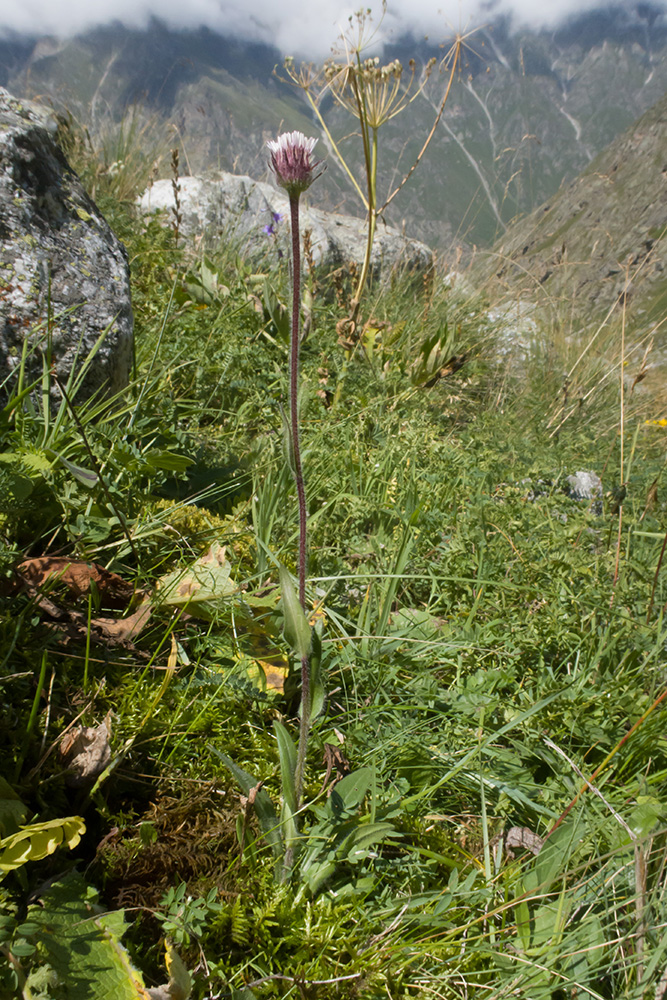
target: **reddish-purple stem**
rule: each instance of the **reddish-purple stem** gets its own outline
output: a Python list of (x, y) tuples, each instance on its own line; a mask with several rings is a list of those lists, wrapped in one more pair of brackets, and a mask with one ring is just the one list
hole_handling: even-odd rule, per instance
[(297, 492), (299, 515), (299, 540), (298, 573), (299, 600), (305, 612), (306, 552), (307, 535), (306, 530), (307, 518), (305, 488), (301, 463), (298, 411), (300, 321), (300, 280), (301, 274), (299, 224), (299, 195), (290, 195), (292, 244), (293, 284), (292, 319), (290, 349), (290, 418), (295, 482)]
[[(293, 468), (298, 500), (299, 522), (298, 588), (300, 603), (305, 612), (307, 517), (305, 489), (301, 462), (298, 409), (300, 324), (300, 280), (301, 274), (299, 220), (299, 194), (290, 194), (292, 245), (293, 292), (290, 349), (290, 384), (289, 399)], [(300, 734), (295, 775), (295, 796), (297, 809), (299, 808), (304, 775), (306, 751), (310, 721), (310, 680), (309, 657), (305, 656), (301, 661), (301, 713)]]

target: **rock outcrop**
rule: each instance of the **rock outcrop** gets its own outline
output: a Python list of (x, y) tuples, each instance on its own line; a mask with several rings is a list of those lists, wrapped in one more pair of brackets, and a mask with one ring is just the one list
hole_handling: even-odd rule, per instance
[(131, 361), (133, 324), (127, 255), (67, 162), (56, 140), (56, 124), (45, 108), (19, 101), (0, 87), (0, 397), (7, 397), (13, 372), (21, 362), (26, 339), (29, 345), (26, 378), (35, 378), (41, 373), (43, 355), (49, 356), (61, 381), (66, 383), (71, 373), (83, 375), (77, 397), (78, 402), (97, 391), (115, 392), (127, 384)]
[[(161, 210), (166, 212), (165, 221), (173, 224), (177, 209), (180, 216), (179, 231), (185, 235), (202, 237), (209, 245), (223, 239), (232, 242), (250, 258), (276, 258), (286, 250), (289, 230), (289, 204), (285, 192), (247, 177), (221, 172), (212, 178), (184, 177), (178, 179), (178, 207), (172, 182), (167, 180), (158, 181), (141, 197), (141, 211), (147, 214)], [(300, 213), (301, 232), (309, 230), (314, 263), (330, 270), (353, 263), (362, 264), (366, 246), (366, 226), (364, 220), (310, 208), (303, 198)], [(407, 237), (380, 222), (376, 231), (371, 265), (374, 277), (385, 276), (396, 267), (422, 272), (433, 264), (433, 253), (425, 244)]]

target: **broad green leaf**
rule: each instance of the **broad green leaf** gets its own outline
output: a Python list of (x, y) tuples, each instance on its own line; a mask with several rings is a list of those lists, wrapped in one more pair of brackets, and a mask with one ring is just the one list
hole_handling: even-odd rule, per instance
[(312, 863), (302, 870), (302, 876), (308, 888), (312, 895), (316, 895), (325, 883), (328, 880), (334, 875), (336, 868), (335, 862), (328, 860), (317, 863)]
[(382, 843), (390, 836), (396, 836), (397, 832), (392, 824), (386, 821), (370, 824), (366, 824), (357, 828), (346, 841), (344, 848), (346, 852), (347, 860), (353, 863), (366, 857), (369, 849)]
[(667, 809), (658, 799), (652, 796), (638, 796), (637, 803), (631, 814), (629, 824), (633, 831), (641, 838), (647, 836), (660, 822), (664, 820)]
[(283, 303), (279, 299), (269, 281), (265, 279), (263, 292), (264, 310), (266, 318), (270, 320), (273, 325), (276, 337), (285, 344), (289, 343), (291, 330), (291, 319), (290, 314)]
[(277, 738), (280, 762), (283, 800), (282, 815), (282, 833), (284, 844), (286, 849), (294, 846), (298, 837), (298, 831), (296, 817), (297, 806), (294, 780), (296, 768), (297, 754), (297, 749), (291, 737), (283, 725), (279, 721), (274, 721), (274, 729)]
[(219, 282), (219, 274), (213, 263), (205, 257), (200, 266), (200, 270), (201, 284), (211, 300), (218, 298), (223, 298), (229, 296), (229, 288)]
[(531, 943), (530, 912), (528, 905), (525, 899), (515, 903), (515, 913), (517, 929), (523, 951), (527, 952), (530, 948)]
[(99, 478), (96, 473), (69, 461), (61, 456), (58, 456), (58, 460), (67, 471), (82, 485), (90, 489), (94, 488), (99, 483)]
[(80, 875), (73, 873), (50, 886), (40, 897), (40, 905), (30, 907), (28, 914), (30, 920), (39, 925), (39, 939), (49, 964), (57, 974), (57, 982), (50, 986), (49, 1000), (148, 1000), (149, 995), (144, 986), (140, 972), (134, 968), (120, 939), (126, 927), (123, 911), (104, 912), (97, 902), (97, 894), (88, 886)]
[(373, 781), (374, 767), (364, 767), (346, 776), (333, 787), (329, 801), (333, 811), (338, 812), (345, 810), (350, 811), (359, 807)]
[(577, 849), (584, 832), (584, 823), (578, 820), (565, 822), (552, 833), (546, 840), (534, 862), (534, 869), (538, 884), (543, 890), (547, 890), (557, 877), (566, 870), (574, 853)]
[(541, 949), (550, 942), (550, 946), (560, 945), (565, 927), (572, 908), (572, 897), (564, 885), (559, 894), (548, 902), (544, 903), (533, 912), (533, 948)]
[(192, 980), (183, 962), (171, 943), (165, 941), (165, 962), (169, 979), (168, 989), (171, 1000), (188, 1000), (191, 994), (192, 988)]
[(292, 812), (296, 812), (296, 805), (294, 777), (296, 767), (297, 753), (296, 747), (291, 737), (284, 726), (278, 721), (274, 721), (273, 725), (277, 740), (280, 760), (283, 798)]
[(166, 450), (152, 450), (147, 452), (143, 456), (149, 468), (167, 471), (181, 472), (186, 470), (189, 466), (193, 465), (195, 460), (184, 455)]
[(439, 916), (449, 910), (452, 905), (454, 897), (451, 893), (445, 892), (434, 906), (433, 911), (434, 916)]

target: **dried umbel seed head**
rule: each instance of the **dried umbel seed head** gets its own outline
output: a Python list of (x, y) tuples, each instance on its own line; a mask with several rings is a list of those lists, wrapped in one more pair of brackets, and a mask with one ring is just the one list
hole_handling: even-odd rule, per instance
[(306, 138), (304, 134), (298, 131), (281, 134), (276, 141), (267, 141), (267, 146), (270, 152), (272, 168), (280, 185), (285, 188), (291, 197), (297, 197), (310, 186), (319, 174), (314, 173), (320, 161), (313, 161), (312, 154), (317, 142), (317, 138)]

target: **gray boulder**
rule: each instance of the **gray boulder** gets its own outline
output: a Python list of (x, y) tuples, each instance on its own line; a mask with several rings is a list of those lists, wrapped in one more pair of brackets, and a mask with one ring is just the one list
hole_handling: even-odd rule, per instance
[(576, 500), (601, 500), (603, 493), (603, 488), (601, 479), (595, 473), (581, 470), (567, 477), (568, 490), (570, 497)]
[(128, 260), (123, 248), (69, 166), (56, 140), (56, 124), (45, 108), (17, 100), (0, 87), (0, 397), (7, 397), (13, 371), (19, 366), (26, 337), (31, 347), (27, 377), (34, 378), (42, 371), (42, 357), (48, 350), (60, 380), (66, 383), (71, 371), (78, 373), (103, 333), (104, 339), (87, 368), (77, 397), (79, 401), (96, 391), (115, 392), (127, 384), (131, 362), (133, 321), (130, 296)]
[[(247, 177), (221, 172), (210, 178), (196, 177), (179, 177), (178, 210), (180, 215), (179, 232), (189, 237), (202, 237), (209, 246), (222, 239), (234, 242), (242, 252), (251, 258), (277, 258), (288, 250), (289, 202), (285, 192)], [(366, 247), (366, 226), (364, 220), (311, 208), (303, 198), (300, 207), (300, 231), (310, 230), (313, 261), (328, 271), (351, 263), (362, 264)], [(407, 237), (380, 222), (376, 230), (371, 263), (374, 277), (385, 276), (397, 267), (418, 271), (428, 269), (433, 263), (433, 253), (425, 244)], [(172, 180), (163, 180), (155, 183), (139, 200), (143, 214), (164, 211), (166, 223), (173, 224), (176, 216), (175, 195)]]

